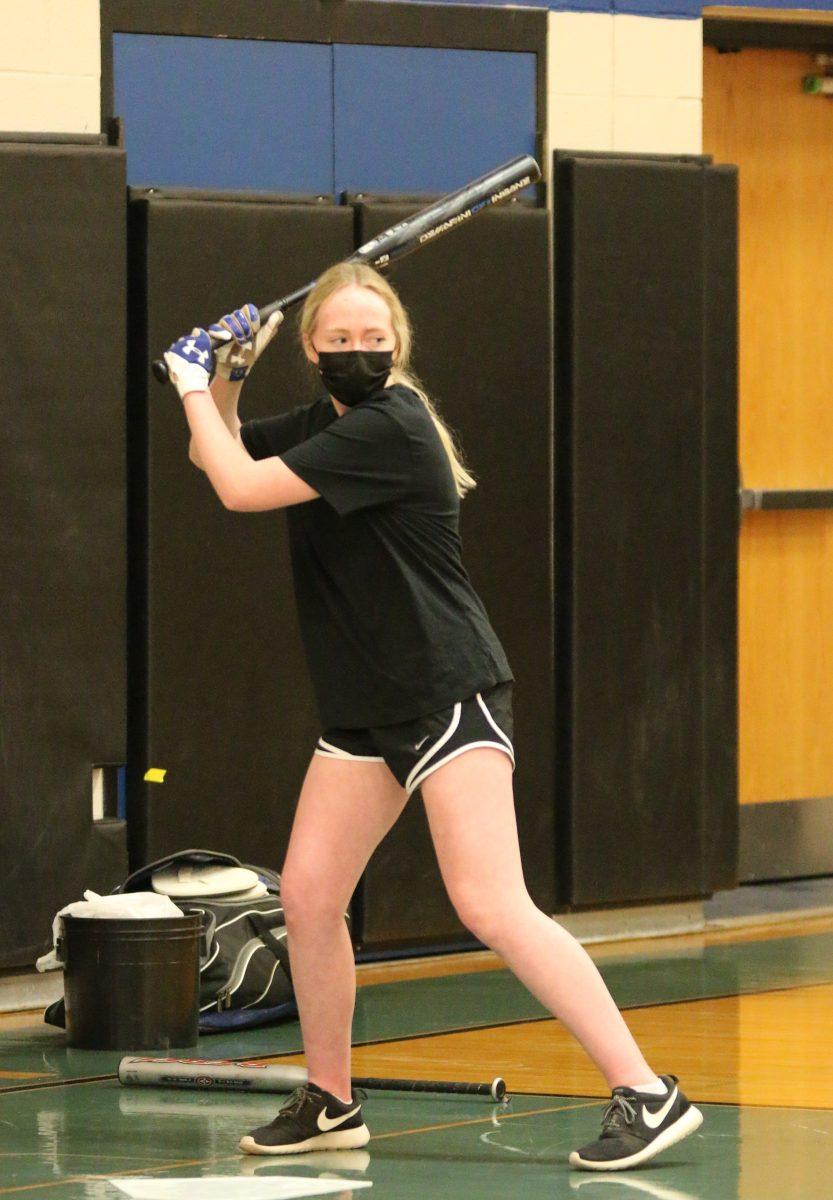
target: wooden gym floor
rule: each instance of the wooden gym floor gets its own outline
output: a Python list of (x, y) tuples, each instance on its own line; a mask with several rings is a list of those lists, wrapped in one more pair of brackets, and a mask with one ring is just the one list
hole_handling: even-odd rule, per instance
[[(40, 1012), (0, 1018), (0, 1196), (49, 1196), (59, 1200), (111, 1200), (129, 1194), (152, 1200), (229, 1200), (329, 1193), (347, 1200), (362, 1183), (390, 1200), (432, 1196), (487, 1200), (513, 1191), (529, 1200), (585, 1194), (619, 1200), (639, 1195), (668, 1200), (796, 1200), (825, 1195), (833, 1125), (833, 917), (591, 949), (651, 1064), (679, 1075), (688, 1095), (703, 1107), (706, 1119), (699, 1133), (639, 1171), (608, 1176), (572, 1172), (565, 1161), (570, 1149), (596, 1135), (605, 1090), (602, 1079), (576, 1046), (491, 954), (469, 954), (360, 968), (354, 1039), (354, 1074), (485, 1081), (504, 1075), (512, 1098), (506, 1107), (479, 1098), (371, 1092), (364, 1108), (373, 1137), (367, 1150), (272, 1160), (239, 1156), (234, 1149), (240, 1132), (272, 1118), (280, 1097), (120, 1088), (113, 1075), (120, 1054), (66, 1049), (63, 1033), (43, 1025)], [(299, 1028), (295, 1021), (268, 1029), (201, 1039), (198, 1056), (276, 1059), (301, 1062)]]

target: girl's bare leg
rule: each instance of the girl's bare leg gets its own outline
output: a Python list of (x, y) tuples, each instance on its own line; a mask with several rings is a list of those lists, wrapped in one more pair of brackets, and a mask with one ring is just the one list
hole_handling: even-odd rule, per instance
[(296, 813), (281, 879), (293, 983), (298, 1005), (309, 1080), (345, 1101), (351, 1098), (350, 1050), (355, 993), (354, 953), (344, 917), (352, 895), (372, 852), (398, 818), (406, 802), (406, 794), (383, 762), (337, 761), (314, 755), (307, 771)]
[(478, 939), (496, 951), (531, 993), (570, 1030), (599, 1068), (610, 1087), (643, 1085), (655, 1079), (593, 961), (575, 938), (535, 906), (527, 890), (523, 876), (513, 798), (511, 761), (497, 749), (480, 748), (467, 751), (436, 770), (421, 786), (432, 836), (445, 885), (460, 919)]

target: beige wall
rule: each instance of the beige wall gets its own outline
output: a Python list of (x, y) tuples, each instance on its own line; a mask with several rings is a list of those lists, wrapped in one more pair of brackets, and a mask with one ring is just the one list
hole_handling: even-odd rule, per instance
[(702, 142), (702, 22), (698, 20), (673, 20), (609, 14), (556, 12), (549, 14), (549, 135), (551, 148), (668, 153), (700, 153)]
[(0, 0), (0, 129), (7, 132), (65, 132), (98, 133), (100, 128), (100, 29), (98, 0)]

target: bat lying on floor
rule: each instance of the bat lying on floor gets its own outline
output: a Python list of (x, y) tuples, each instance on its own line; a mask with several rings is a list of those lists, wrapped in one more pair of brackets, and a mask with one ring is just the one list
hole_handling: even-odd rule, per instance
[[(118, 1065), (118, 1079), (124, 1086), (150, 1086), (207, 1090), (221, 1090), (271, 1092), (289, 1092), (308, 1081), (307, 1070), (301, 1067), (252, 1061), (139, 1057), (123, 1057)], [(505, 1081), (498, 1076), (489, 1084), (370, 1078), (353, 1078), (352, 1086), (369, 1089), (448, 1093), (459, 1095), (484, 1095), (495, 1101), (506, 1101)]]

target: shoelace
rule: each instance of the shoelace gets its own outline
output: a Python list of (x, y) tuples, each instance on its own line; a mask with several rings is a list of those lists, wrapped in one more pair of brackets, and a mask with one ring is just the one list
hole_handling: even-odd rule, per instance
[(604, 1133), (621, 1129), (634, 1123), (637, 1116), (635, 1106), (622, 1095), (614, 1095), (602, 1117), (602, 1129)]
[(280, 1115), (293, 1116), (297, 1115), (300, 1110), (309, 1098), (309, 1093), (306, 1087), (302, 1085), (293, 1091), (280, 1111)]
[[(290, 1095), (280, 1111), (280, 1115), (295, 1116), (303, 1106), (312, 1096), (305, 1085), (299, 1085)], [(362, 1089), (356, 1089), (356, 1098), (360, 1100), (366, 1099), (366, 1092)]]

